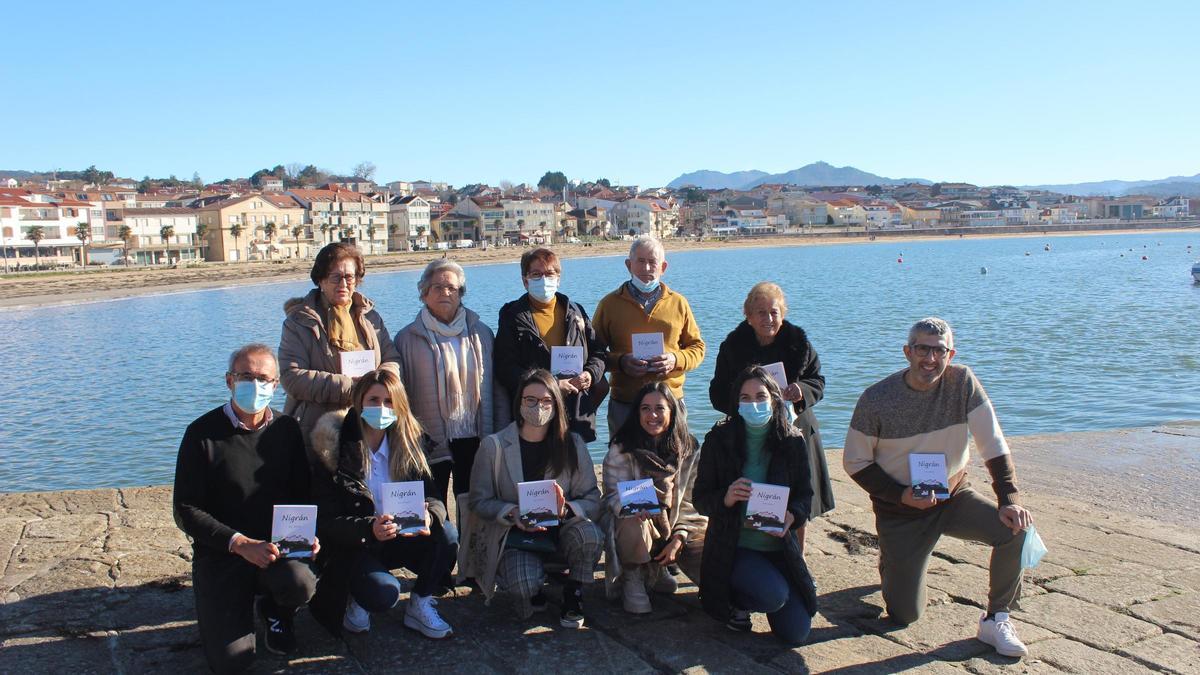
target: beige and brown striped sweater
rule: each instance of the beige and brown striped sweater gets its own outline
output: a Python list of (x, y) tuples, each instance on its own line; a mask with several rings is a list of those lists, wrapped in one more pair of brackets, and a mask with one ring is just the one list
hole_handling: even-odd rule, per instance
[(990, 401), (978, 380), (968, 367), (951, 363), (932, 391), (916, 391), (904, 379), (905, 369), (869, 387), (859, 398), (846, 437), (843, 461), (847, 473), (870, 494), (876, 511), (900, 515), (917, 515), (925, 512), (900, 504), (901, 492), (910, 484), (909, 453), (945, 453), (952, 494), (967, 486), (966, 469), (968, 461), (969, 437), (973, 437), (978, 451), (989, 471), (1000, 506), (1019, 503), (1011, 454)]

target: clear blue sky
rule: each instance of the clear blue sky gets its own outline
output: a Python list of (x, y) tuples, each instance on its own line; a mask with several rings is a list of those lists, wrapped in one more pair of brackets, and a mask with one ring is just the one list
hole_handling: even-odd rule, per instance
[(0, 113), (0, 169), (77, 169), (93, 164), (130, 177), (199, 174), (211, 181), (282, 163), (305, 162), (342, 173), (364, 159), (376, 163), (378, 180), (435, 179), (455, 183), (537, 180), (545, 170), (562, 170), (570, 177), (658, 185), (697, 169), (786, 171), (820, 159), (888, 176), (1017, 184), (1153, 178), (1200, 172), (1199, 4), (1192, 2), (568, 2), (539, 3), (361, 2), (240, 2), (176, 3), (21, 2), (5, 10)]

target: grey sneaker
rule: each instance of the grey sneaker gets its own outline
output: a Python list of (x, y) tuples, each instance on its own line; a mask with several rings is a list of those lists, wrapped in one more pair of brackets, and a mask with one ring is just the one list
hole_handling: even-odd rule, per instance
[(365, 633), (370, 630), (370, 613), (363, 609), (351, 596), (348, 600), (343, 620), (343, 627), (347, 632), (358, 634)]
[(628, 567), (622, 575), (622, 581), (623, 607), (626, 612), (633, 614), (648, 614), (653, 611), (650, 599), (646, 591), (646, 585), (643, 573), (644, 566), (639, 566)]

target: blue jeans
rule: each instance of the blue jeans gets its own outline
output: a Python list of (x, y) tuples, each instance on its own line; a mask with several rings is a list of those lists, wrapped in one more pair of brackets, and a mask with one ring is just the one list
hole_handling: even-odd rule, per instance
[(735, 606), (747, 611), (766, 613), (773, 633), (789, 645), (802, 645), (808, 637), (811, 627), (811, 617), (799, 593), (790, 579), (783, 552), (768, 553), (737, 547), (731, 580), (732, 600)]
[(390, 570), (403, 567), (418, 575), (411, 593), (424, 597), (432, 595), (443, 581), (455, 561), (458, 547), (456, 530), (448, 524), (445, 529), (433, 527), (430, 536), (400, 537), (382, 543), (379, 547), (361, 551), (350, 577), (350, 592), (354, 600), (364, 609), (370, 612), (383, 612), (396, 605), (401, 594), (401, 584)]

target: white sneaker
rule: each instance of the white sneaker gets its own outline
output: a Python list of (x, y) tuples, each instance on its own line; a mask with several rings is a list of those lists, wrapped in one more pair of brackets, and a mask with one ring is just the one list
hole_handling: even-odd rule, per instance
[(370, 630), (370, 613), (363, 608), (351, 597), (348, 600), (343, 620), (343, 627), (347, 632), (358, 634), (365, 633)]
[(404, 625), (409, 628), (415, 630), (432, 639), (439, 639), (447, 637), (452, 634), (452, 629), (440, 616), (435, 608), (436, 600), (429, 596), (423, 597), (411, 593), (405, 609)]
[(986, 613), (980, 620), (977, 635), (978, 640), (995, 648), (996, 652), (1004, 656), (1020, 658), (1028, 655), (1028, 649), (1017, 636), (1008, 612), (996, 612), (993, 619), (985, 619)]

